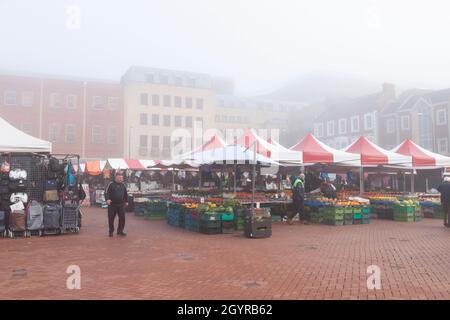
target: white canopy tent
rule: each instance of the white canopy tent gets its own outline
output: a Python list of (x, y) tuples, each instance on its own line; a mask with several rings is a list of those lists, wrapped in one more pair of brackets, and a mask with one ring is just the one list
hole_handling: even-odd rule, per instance
[(52, 149), (52, 144), (50, 142), (36, 138), (21, 131), (13, 126), (2, 118), (0, 118), (0, 152), (11, 152), (22, 153), (26, 152), (37, 153), (51, 153)]

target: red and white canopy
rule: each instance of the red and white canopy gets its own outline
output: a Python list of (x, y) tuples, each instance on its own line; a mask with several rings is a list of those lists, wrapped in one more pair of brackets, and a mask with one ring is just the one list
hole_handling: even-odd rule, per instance
[(189, 152), (184, 153), (184, 154), (179, 157), (180, 160), (187, 160), (192, 158), (192, 155), (201, 152), (207, 151), (213, 149), (219, 148), (223, 148), (226, 146), (226, 142), (221, 138), (217, 135), (214, 135), (205, 143)]
[(412, 166), (415, 168), (429, 168), (450, 167), (450, 157), (445, 156), (435, 153), (423, 148), (412, 141), (408, 139), (390, 151), (403, 155), (412, 157)]
[(296, 151), (290, 150), (277, 143), (272, 143), (265, 140), (256, 134), (255, 129), (246, 129), (244, 133), (240, 138), (236, 140), (236, 144), (253, 151), (255, 147), (257, 153), (278, 162), (294, 162), (297, 164), (301, 164), (302, 160), (302, 153)]
[(356, 166), (360, 166), (360, 156), (355, 154), (350, 153), (335, 149), (325, 144), (320, 141), (310, 133), (309, 134), (297, 143), (297, 144), (290, 148), (291, 150), (298, 151), (303, 153), (303, 164), (326, 163), (330, 163)]
[(384, 149), (376, 145), (365, 137), (361, 136), (353, 143), (343, 150), (347, 152), (357, 154), (361, 156), (361, 165), (366, 166), (391, 165), (396, 166), (411, 167), (412, 163), (411, 156), (408, 156), (390, 151)]

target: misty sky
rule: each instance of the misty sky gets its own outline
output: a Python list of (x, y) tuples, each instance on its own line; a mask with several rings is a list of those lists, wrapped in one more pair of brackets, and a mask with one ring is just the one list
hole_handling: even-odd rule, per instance
[[(251, 94), (274, 89), (291, 79), (316, 70), (353, 74), (377, 80), (418, 84), (432, 88), (450, 87), (450, 42), (447, 35), (450, 30), (450, 3), (446, 1), (377, 1), (355, 0), (343, 1), (257, 0), (75, 0), (71, 1), (61, 0), (0, 0), (0, 69), (80, 76), (118, 80), (130, 65), (138, 65), (203, 72), (234, 77), (238, 93)], [(78, 7), (81, 18), (78, 25), (76, 17)]]

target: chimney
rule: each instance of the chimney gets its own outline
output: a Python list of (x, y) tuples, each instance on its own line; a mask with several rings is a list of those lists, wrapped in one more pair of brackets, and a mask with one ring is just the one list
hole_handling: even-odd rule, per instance
[(383, 83), (382, 86), (382, 98), (384, 101), (395, 100), (396, 98), (395, 85), (390, 83)]

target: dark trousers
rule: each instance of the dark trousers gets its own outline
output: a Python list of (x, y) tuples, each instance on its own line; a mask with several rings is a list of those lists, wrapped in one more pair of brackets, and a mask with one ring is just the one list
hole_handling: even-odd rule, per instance
[(450, 222), (450, 203), (443, 203), (442, 206), (443, 206), (444, 216), (444, 224), (448, 226), (449, 222)]
[(120, 205), (116, 204), (112, 204), (108, 206), (108, 216), (109, 228), (109, 232), (112, 233), (114, 232), (114, 223), (116, 215), (120, 216), (119, 217), (119, 222), (117, 230), (118, 235), (119, 234), (123, 232), (125, 225), (125, 206), (124, 204)]
[(295, 217), (298, 213), (299, 215), (300, 220), (305, 220), (304, 213), (304, 203), (303, 199), (294, 199), (293, 202), (293, 211), (291, 216), (290, 217), (291, 219)]

